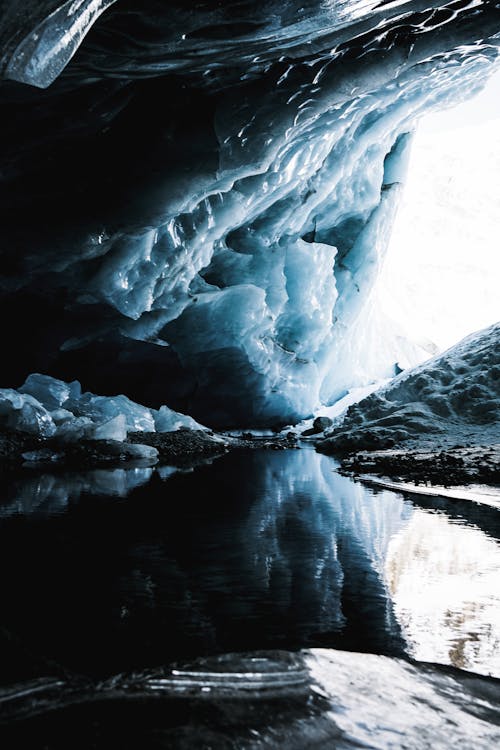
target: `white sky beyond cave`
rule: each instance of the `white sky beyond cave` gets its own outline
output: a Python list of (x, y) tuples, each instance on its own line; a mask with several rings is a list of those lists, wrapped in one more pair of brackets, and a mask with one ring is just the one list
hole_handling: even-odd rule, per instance
[(378, 290), (379, 300), (384, 312), (401, 326), (414, 342), (425, 345), (432, 342), (441, 352), (465, 336), (500, 320), (500, 73), (496, 72), (480, 94), (453, 108), (427, 117), (421, 121), (414, 140), (407, 181)]

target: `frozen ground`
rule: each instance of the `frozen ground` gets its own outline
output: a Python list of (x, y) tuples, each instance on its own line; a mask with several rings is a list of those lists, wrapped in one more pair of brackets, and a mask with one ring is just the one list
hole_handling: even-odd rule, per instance
[(405, 371), (366, 398), (349, 407), (342, 422), (325, 441), (326, 445), (342, 449), (392, 448), (403, 443), (411, 442), (421, 447), (433, 447), (438, 443), (449, 446), (458, 444), (475, 445), (500, 442), (500, 426), (498, 422), (500, 407), (500, 322), (483, 330), (470, 335), (443, 353), (412, 369)]

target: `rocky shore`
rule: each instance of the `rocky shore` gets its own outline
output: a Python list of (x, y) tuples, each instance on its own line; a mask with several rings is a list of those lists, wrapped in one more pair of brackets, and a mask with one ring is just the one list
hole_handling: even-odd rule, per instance
[(3, 469), (18, 469), (49, 465), (53, 468), (76, 469), (122, 466), (131, 462), (139, 461), (147, 465), (166, 464), (182, 467), (193, 466), (226, 453), (231, 450), (246, 449), (265, 449), (278, 450), (297, 447), (297, 439), (293, 434), (283, 437), (257, 437), (247, 432), (238, 437), (187, 428), (163, 433), (129, 432), (126, 441), (82, 439), (78, 441), (63, 441), (57, 438), (44, 438), (24, 432), (6, 429), (0, 430), (0, 463)]
[[(457, 446), (449, 447), (392, 449), (376, 451), (358, 451), (339, 456), (342, 473), (349, 475), (373, 475), (396, 481), (403, 481), (417, 484), (428, 483), (447, 487), (459, 485), (479, 484), (500, 485), (500, 443), (495, 445)], [(318, 450), (322, 452), (322, 445), (317, 445)]]

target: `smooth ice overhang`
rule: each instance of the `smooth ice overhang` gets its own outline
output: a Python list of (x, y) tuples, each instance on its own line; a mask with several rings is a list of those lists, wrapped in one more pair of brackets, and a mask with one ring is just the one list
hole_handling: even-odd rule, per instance
[[(0, 77), (46, 89), (58, 78), (72, 59), (90, 30), (108, 8), (117, 5), (111, 24), (105, 29), (113, 35), (116, 23), (126, 29), (131, 43), (118, 51), (96, 47), (88, 58), (83, 58), (83, 71), (125, 78), (153, 76), (175, 71), (204, 73), (209, 81), (211, 73), (223, 79), (229, 75), (227, 68), (239, 68), (242, 81), (254, 79), (279, 57), (292, 60), (307, 56), (331, 57), (347, 46), (366, 46), (366, 52), (370, 54), (370, 42), (376, 45), (382, 42), (388, 53), (398, 46), (415, 64), (414, 47), (428, 57), (445, 47), (448, 30), (465, 12), (469, 12), (463, 43), (491, 35), (498, 29), (499, 6), (486, 0), (456, 0), (443, 4), (420, 0), (386, 2), (339, 0), (305, 0), (301, 3), (273, 0), (263, 8), (258, 4), (220, 3), (202, 2), (189, 7), (182, 3), (159, 7), (153, 3), (126, 3), (122, 0), (69, 0), (63, 4), (55, 0), (27, 0), (20, 9), (17, 0), (5, 0), (5, 7), (0, 14)], [(141, 15), (155, 28), (157, 20), (159, 36), (149, 48), (143, 44), (136, 28)], [(430, 14), (420, 31), (414, 24), (414, 18), (425, 11)], [(437, 30), (439, 39), (434, 50), (421, 38), (430, 39)], [(409, 33), (416, 35), (410, 45), (405, 45), (402, 38)], [(478, 12), (477, 19), (469, 13), (476, 8)], [(241, 77), (237, 73), (233, 84)]]
[(4, 78), (42, 88), (50, 86), (68, 64), (88, 32), (99, 16), (117, 0), (69, 0), (63, 4), (47, 0), (36, 3), (28, 2), (23, 4), (25, 8), (19, 9), (20, 2), (12, 0), (4, 13), (2, 37), (10, 36), (6, 42), (6, 51), (0, 62), (0, 68)]

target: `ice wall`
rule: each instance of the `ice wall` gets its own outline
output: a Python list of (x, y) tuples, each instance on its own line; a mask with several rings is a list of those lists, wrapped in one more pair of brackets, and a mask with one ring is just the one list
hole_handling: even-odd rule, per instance
[[(5, 366), (3, 386), (16, 386), (32, 371), (46, 372), (67, 381), (76, 378), (95, 393), (123, 393), (152, 407), (165, 404), (218, 428), (292, 423), (341, 398), (348, 389), (394, 374), (394, 362), (420, 356), (383, 324), (372, 304), (372, 291), (381, 267), (405, 173), (412, 132), (423, 113), (465, 97), (480, 87), (496, 66), (500, 13), (495, 3), (458, 0), (438, 8), (427, 2), (376, 4), (316, 2), (200, 4), (120, 1), (113, 3), (76, 3), (84, 15), (78, 29), (70, 23), (60, 41), (50, 14), (43, 18), (45, 39), (72, 51), (57, 58), (63, 72), (47, 89), (47, 49), (29, 59), (30, 79), (12, 73), (12, 51), (4, 53), (3, 76), (28, 81), (33, 87), (7, 81), (0, 89), (4, 120), (0, 127), (3, 170), (0, 185), (0, 202), (4, 209), (0, 311), (10, 318), (6, 344), (25, 341), (24, 352)], [(28, 3), (21, 39), (33, 34)]]

